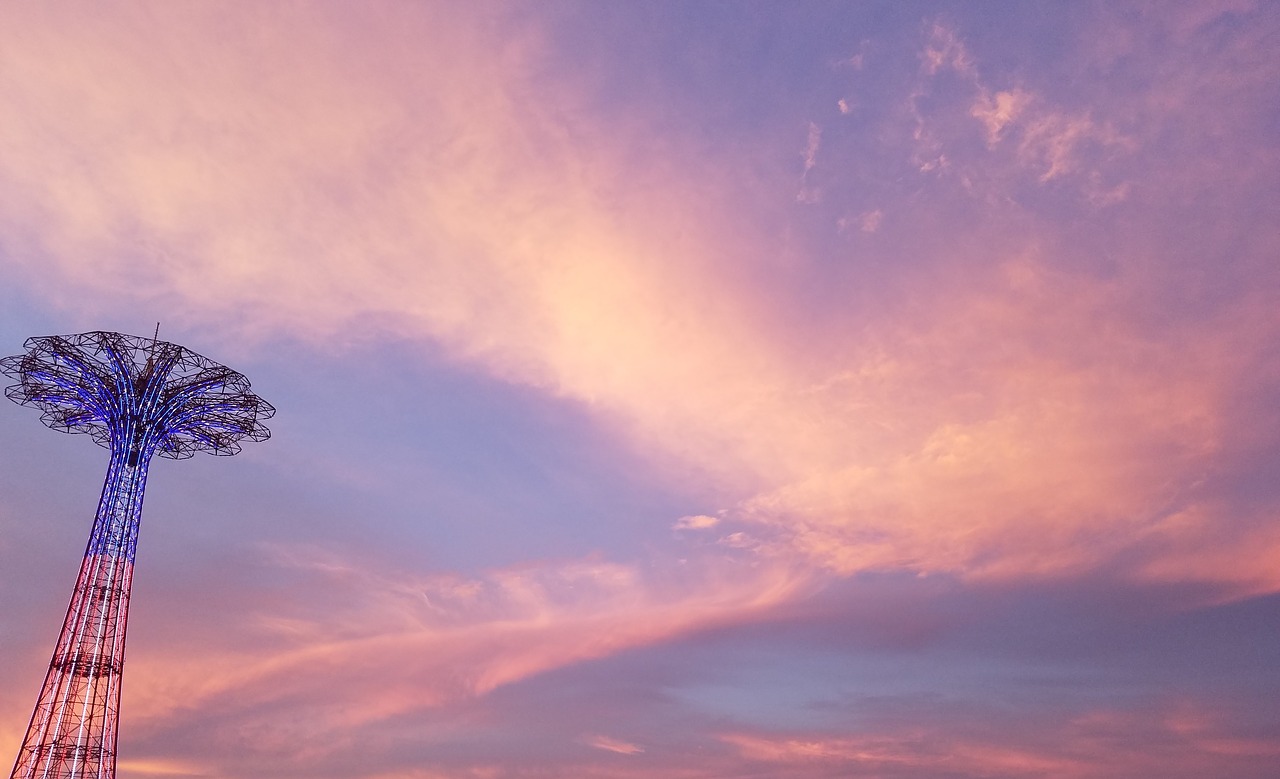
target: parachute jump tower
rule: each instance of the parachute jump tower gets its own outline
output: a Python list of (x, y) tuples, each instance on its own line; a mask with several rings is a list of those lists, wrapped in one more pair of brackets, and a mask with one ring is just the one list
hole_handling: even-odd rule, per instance
[(25, 354), (0, 359), (0, 373), (18, 381), (4, 393), (19, 404), (40, 409), (44, 423), (57, 431), (87, 434), (111, 454), (92, 531), (54, 653), (10, 779), (115, 779), (120, 693), (130, 589), (148, 465), (153, 455), (182, 460), (201, 450), (217, 455), (237, 455), (242, 440), (265, 441), (270, 435), (262, 421), (272, 416), (275, 408), (251, 392), (247, 377), (178, 345), (158, 340), (158, 329), (153, 339), (100, 331), (72, 335), (32, 337), (25, 342)]

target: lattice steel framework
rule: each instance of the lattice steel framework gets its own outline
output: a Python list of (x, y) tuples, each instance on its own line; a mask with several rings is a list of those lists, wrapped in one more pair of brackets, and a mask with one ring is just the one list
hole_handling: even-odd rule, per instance
[(182, 460), (201, 450), (217, 455), (235, 455), (243, 440), (264, 441), (270, 434), (262, 422), (274, 413), (273, 407), (250, 391), (250, 382), (241, 374), (170, 342), (96, 330), (85, 334), (36, 337), (25, 341), (26, 354), (0, 359), (0, 373), (18, 381), (4, 392), (18, 404), (40, 408), (45, 425), (62, 432), (83, 433), (110, 450), (110, 461), (91, 534), (57, 644), (10, 779), (114, 779), (120, 692), (130, 589), (148, 464), (154, 455)]

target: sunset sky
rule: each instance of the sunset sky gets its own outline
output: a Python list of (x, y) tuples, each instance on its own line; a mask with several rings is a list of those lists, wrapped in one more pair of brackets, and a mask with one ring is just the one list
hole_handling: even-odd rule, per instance
[[(247, 2), (0, 4), (0, 356), (18, 354), (28, 336), (110, 330), (171, 340), (242, 372), (277, 410), (270, 440), (236, 456), (152, 464), (129, 622), (119, 779), (1269, 779), (1280, 762), (1280, 7), (1275, 2)], [(107, 463), (107, 451), (42, 426), (35, 411), (4, 401), (0, 424), (0, 762), (15, 757), (75, 579)]]

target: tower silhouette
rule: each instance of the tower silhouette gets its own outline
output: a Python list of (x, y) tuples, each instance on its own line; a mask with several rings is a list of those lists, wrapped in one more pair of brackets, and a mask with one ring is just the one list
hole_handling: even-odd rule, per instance
[(250, 391), (250, 382), (242, 375), (176, 344), (160, 341), (153, 339), (100, 331), (72, 335), (33, 337), (24, 342), (25, 354), (0, 359), (0, 373), (18, 381), (4, 392), (12, 401), (42, 410), (41, 420), (57, 431), (86, 434), (111, 451), (108, 469), (87, 547), (58, 641), (10, 779), (115, 779), (120, 694), (130, 588), (148, 464), (154, 455), (182, 460), (201, 450), (217, 455), (235, 455), (242, 440), (265, 441), (270, 433), (262, 423), (275, 409)]

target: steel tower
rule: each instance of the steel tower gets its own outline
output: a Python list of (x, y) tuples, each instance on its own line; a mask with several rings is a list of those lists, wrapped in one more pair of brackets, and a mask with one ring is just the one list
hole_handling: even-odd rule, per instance
[(18, 381), (4, 393), (19, 404), (40, 408), (43, 422), (57, 431), (86, 434), (110, 451), (109, 465), (91, 534), (59, 638), (10, 779), (115, 779), (118, 717), (128, 608), (134, 560), (148, 464), (154, 455), (182, 460), (201, 450), (217, 455), (236, 455), (243, 440), (264, 441), (270, 434), (262, 422), (274, 413), (273, 407), (250, 391), (250, 383), (243, 375), (177, 345), (159, 340), (153, 339), (100, 331), (71, 335), (28, 338), (25, 353), (0, 360), (0, 373)]

